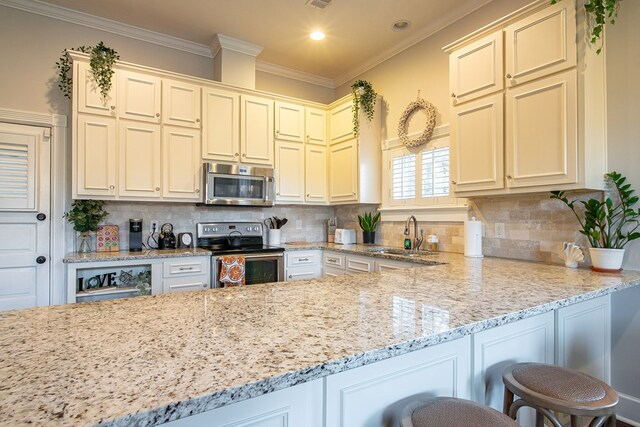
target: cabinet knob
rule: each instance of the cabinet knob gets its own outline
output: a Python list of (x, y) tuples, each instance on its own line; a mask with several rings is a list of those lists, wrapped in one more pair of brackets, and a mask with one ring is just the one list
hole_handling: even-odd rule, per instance
[(246, 153), (243, 153), (242, 156), (244, 158), (246, 158)]
[(159, 118), (160, 117), (160, 113), (156, 113), (156, 115), (155, 116)]
[(200, 123), (200, 119), (198, 118), (194, 121), (196, 121), (196, 123)]
[(290, 275), (288, 277), (289, 279), (293, 279), (291, 278), (294, 276)]
[(110, 185), (109, 188), (110, 190), (114, 190), (115, 188), (115, 186), (114, 185)]
[(453, 180), (450, 182), (455, 185), (457, 185), (457, 182)]
[(456, 98), (456, 94), (454, 93), (452, 93), (451, 96), (452, 98)]
[(514, 178), (510, 175), (507, 175), (507, 179), (511, 180), (512, 179)]
[(203, 288), (207, 288), (207, 283), (204, 283), (202, 284)]
[(160, 191), (160, 189), (161, 188), (157, 187), (156, 186), (155, 191)]
[(279, 130), (276, 130), (275, 133), (278, 134), (279, 134)]
[(196, 194), (200, 193), (200, 189), (196, 189), (195, 192)]
[(352, 195), (355, 196), (356, 194), (357, 193), (353, 192)]
[(306, 196), (308, 199), (310, 196), (309, 192)]
[(110, 108), (111, 110), (115, 110), (116, 108), (113, 104)]
[(506, 74), (506, 78), (509, 79), (513, 78), (512, 77), (512, 75), (510, 74)]
[(280, 194), (281, 193), (277, 192), (276, 195), (279, 196)]
[(235, 157), (238, 157), (239, 155), (239, 153), (235, 153)]

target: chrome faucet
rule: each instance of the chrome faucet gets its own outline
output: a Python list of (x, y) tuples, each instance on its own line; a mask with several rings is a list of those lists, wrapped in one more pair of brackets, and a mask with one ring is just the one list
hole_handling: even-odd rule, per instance
[(423, 230), (420, 230), (420, 237), (418, 237), (418, 224), (417, 219), (412, 214), (407, 220), (405, 225), (404, 234), (406, 236), (410, 236), (410, 228), (409, 230), (411, 220), (415, 221), (414, 222), (414, 235), (413, 244), (411, 249), (414, 251), (419, 251), (424, 239), (423, 234)]

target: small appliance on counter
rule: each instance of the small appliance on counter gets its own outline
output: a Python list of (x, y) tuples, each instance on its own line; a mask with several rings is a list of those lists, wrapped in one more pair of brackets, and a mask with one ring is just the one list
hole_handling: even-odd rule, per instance
[(182, 248), (193, 248), (193, 237), (192, 233), (188, 232), (183, 232), (178, 234), (177, 241), (177, 248), (181, 249)]
[(477, 220), (474, 216), (472, 219), (464, 222), (464, 257), (481, 258), (483, 257), (482, 250), (482, 222)]
[(356, 234), (355, 229), (341, 229), (337, 228), (335, 232), (335, 244), (356, 244)]
[(142, 227), (143, 219), (130, 219), (129, 236), (129, 251), (133, 252), (137, 252), (142, 251)]
[(176, 238), (173, 232), (173, 225), (170, 223), (164, 223), (161, 227), (158, 244), (158, 249), (176, 249)]

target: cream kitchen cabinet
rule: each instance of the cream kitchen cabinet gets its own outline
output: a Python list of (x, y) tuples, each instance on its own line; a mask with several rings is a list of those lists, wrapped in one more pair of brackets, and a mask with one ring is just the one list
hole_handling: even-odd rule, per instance
[(329, 113), (330, 119), (330, 144), (334, 144), (354, 138), (353, 128), (352, 109), (353, 102), (350, 96), (330, 109)]
[(406, 269), (413, 268), (421, 264), (415, 264), (407, 262), (390, 260), (384, 259), (375, 259), (375, 266), (374, 271), (379, 272), (394, 270)]
[(310, 204), (327, 204), (327, 148), (323, 145), (313, 145), (308, 142), (305, 146), (305, 203)]
[(168, 293), (195, 291), (202, 290), (210, 288), (209, 277), (209, 270), (210, 257), (184, 257), (180, 258), (173, 258), (167, 259), (162, 262), (162, 293)]
[(347, 129), (339, 130), (346, 126), (344, 122), (345, 105), (349, 111), (349, 121), (350, 131), (352, 136), (351, 109), (352, 101), (350, 95), (332, 104), (330, 112), (331, 120), (331, 140), (329, 148), (329, 202), (337, 204), (346, 203), (366, 203), (377, 204), (381, 203), (381, 175), (382, 171), (381, 156), (381, 117), (380, 113), (381, 105), (380, 98), (376, 103), (374, 116), (372, 120), (368, 120), (361, 110), (360, 117), (360, 131), (358, 137), (343, 138), (337, 135), (345, 133)]
[(305, 107), (305, 124), (306, 138), (305, 142), (308, 144), (312, 144), (326, 146), (327, 122), (327, 114), (325, 110), (317, 108)]
[(175, 199), (195, 201), (200, 201), (201, 197), (202, 174), (200, 149), (201, 145), (199, 130), (179, 127), (164, 126), (162, 141), (162, 179), (162, 195), (164, 200)]
[(369, 273), (374, 271), (375, 259), (374, 257), (361, 256), (347, 255), (345, 261), (346, 271), (350, 273)]
[(82, 113), (116, 117), (116, 106), (117, 70), (112, 79), (112, 85), (107, 97), (103, 98), (90, 68), (89, 63), (83, 62), (74, 62), (75, 69), (77, 93), (73, 100), (77, 103), (77, 112)]
[(273, 101), (267, 98), (247, 95), (242, 95), (236, 91), (219, 88), (205, 88), (203, 96), (203, 114), (204, 118), (203, 127), (202, 155), (203, 159), (232, 163), (236, 162), (274, 166), (274, 145), (273, 132), (274, 124)]
[(162, 195), (161, 188), (161, 130), (160, 125), (138, 121), (120, 120), (119, 124), (118, 147), (118, 195), (122, 197), (132, 197), (148, 199), (160, 199)]
[(303, 105), (281, 102), (276, 101), (275, 104), (275, 138), (284, 141), (299, 142), (301, 143), (305, 141), (306, 134), (305, 129), (305, 108)]
[(322, 250), (306, 250), (304, 251), (285, 251), (285, 280), (290, 281), (301, 280), (322, 277)]
[(78, 114), (76, 126), (76, 142), (73, 146), (73, 162), (76, 166), (73, 173), (74, 181), (74, 198), (81, 198), (87, 196), (95, 196), (107, 199), (116, 197), (117, 173), (117, 160), (116, 156), (117, 148), (116, 122), (115, 118), (83, 114)]
[(126, 70), (119, 70), (117, 73), (117, 105), (118, 117), (125, 119), (155, 123), (161, 123), (161, 96), (162, 78), (153, 75)]
[[(582, 31), (576, 24), (584, 25), (585, 20), (583, 7), (576, 14), (575, 2), (565, 0), (553, 5), (538, 1), (445, 48), (450, 55), (450, 73), (460, 75), (450, 83), (453, 94), (459, 81), (466, 82), (466, 89), (459, 89), (452, 110), (451, 180), (455, 194), (462, 197), (540, 192), (554, 190), (604, 189), (603, 175), (606, 171), (606, 116), (604, 58), (595, 54), (595, 48), (576, 35)], [(504, 83), (491, 86), (488, 71), (497, 69), (493, 53), (504, 59), (505, 67)], [(496, 40), (503, 35), (505, 39), (503, 52), (498, 51), (500, 44)], [(483, 70), (474, 81), (476, 70)], [(470, 56), (476, 55), (475, 59), (461, 60)]]
[(199, 129), (201, 126), (201, 87), (197, 85), (169, 79), (162, 79), (162, 122), (167, 125), (180, 126)]
[(305, 199), (305, 165), (304, 161), (305, 153), (305, 149), (304, 144), (280, 141), (276, 142), (276, 160), (275, 164), (276, 174), (276, 201), (281, 202), (303, 203)]

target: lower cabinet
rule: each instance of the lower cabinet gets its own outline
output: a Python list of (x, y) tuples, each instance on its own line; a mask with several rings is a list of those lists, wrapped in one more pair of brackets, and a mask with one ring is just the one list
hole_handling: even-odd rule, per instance
[(371, 257), (361, 256), (355, 256), (347, 255), (345, 261), (347, 273), (365, 273), (374, 271), (375, 258)]
[(163, 293), (167, 293), (182, 292), (206, 289), (210, 287), (209, 282), (209, 263), (210, 257), (185, 257), (183, 258), (176, 258), (163, 261), (163, 270), (162, 289)]
[(459, 339), (378, 362), (326, 377), (326, 426), (347, 427), (377, 427), (391, 424), (393, 417), (410, 399), (419, 396), (453, 396), (470, 399), (469, 374), (470, 358), (470, 336)]
[(167, 423), (164, 425), (175, 427), (207, 426), (224, 427), (295, 427), (299, 426), (312, 427), (323, 427), (323, 378), (312, 381), (250, 399)]
[(319, 250), (313, 250), (309, 251), (293, 251), (285, 252), (285, 281), (291, 281), (309, 279), (320, 277), (322, 276), (321, 251)]
[(397, 270), (401, 269), (414, 268), (416, 264), (400, 261), (381, 259), (383, 260), (376, 260), (374, 269), (376, 272), (380, 272), (392, 270)]

